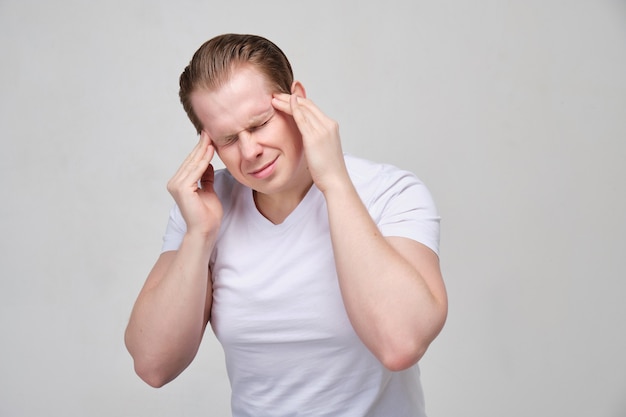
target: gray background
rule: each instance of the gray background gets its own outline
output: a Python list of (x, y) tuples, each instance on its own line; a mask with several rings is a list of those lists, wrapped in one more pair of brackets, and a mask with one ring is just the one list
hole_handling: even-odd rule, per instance
[(123, 333), (132, 303), (157, 256), (171, 200), (164, 186), (197, 139), (177, 99), (177, 77), (201, 42), (222, 32), (248, 32), (268, 36), (284, 49), (312, 99), (340, 124), (345, 151), (412, 170), (430, 186), (442, 216), (442, 262), (450, 298), (449, 321), (421, 363), (429, 416), (593, 416), (622, 417), (626, 415), (626, 302), (626, 226), (625, 169), (626, 105), (626, 2), (617, 0), (437, 1), (231, 1), (227, 2), (142, 0), (77, 1), (0, 0), (0, 158), (2, 203), (0, 207), (0, 416), (228, 416), (229, 392), (220, 346), (209, 331), (195, 362), (177, 380), (157, 391), (136, 378), (123, 344)]

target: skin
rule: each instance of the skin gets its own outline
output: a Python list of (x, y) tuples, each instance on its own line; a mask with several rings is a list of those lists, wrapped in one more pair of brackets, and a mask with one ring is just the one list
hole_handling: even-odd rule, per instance
[(342, 152), (338, 125), (309, 100), (301, 83), (295, 81), (290, 94), (273, 93), (262, 75), (249, 65), (236, 68), (228, 83), (214, 91), (197, 91), (192, 96), (192, 104), (204, 128), (198, 143), (169, 182), (168, 189), (178, 205), (187, 224), (187, 230), (180, 249), (161, 254), (138, 297), (126, 331), (125, 340), (139, 376), (152, 386), (162, 386), (180, 374), (194, 358), (210, 317), (212, 294), (209, 257), (215, 243), (222, 217), (222, 205), (213, 190), (213, 169), (210, 164), (215, 152), (238, 181), (254, 190), (255, 201), (260, 212), (275, 224), (281, 223), (299, 203), (313, 183), (323, 194), (327, 203), (332, 241), (341, 292), (349, 319), (362, 341), (388, 369), (396, 371), (408, 368), (420, 359), (443, 326), (447, 315), (447, 298), (437, 255), (424, 245), (406, 238), (382, 236), (360, 199), (348, 175)]

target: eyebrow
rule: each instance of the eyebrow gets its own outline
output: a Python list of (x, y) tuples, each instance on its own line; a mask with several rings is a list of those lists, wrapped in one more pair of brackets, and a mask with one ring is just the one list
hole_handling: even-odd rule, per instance
[(258, 125), (263, 123), (274, 115), (275, 111), (272, 106), (266, 110), (251, 117), (250, 120), (245, 128), (235, 133), (228, 135), (222, 136), (221, 140), (225, 141), (229, 141), (236, 138), (242, 131), (248, 130), (257, 126)]

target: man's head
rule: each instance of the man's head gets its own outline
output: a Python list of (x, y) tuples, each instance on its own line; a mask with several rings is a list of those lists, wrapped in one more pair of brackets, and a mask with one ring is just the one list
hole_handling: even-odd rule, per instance
[(179, 94), (181, 102), (188, 116), (199, 134), (203, 128), (192, 107), (191, 100), (192, 93), (199, 90), (213, 91), (227, 82), (235, 69), (244, 65), (252, 65), (266, 78), (269, 84), (277, 92), (290, 93), (293, 81), (293, 73), (290, 63), (285, 55), (274, 43), (260, 36), (241, 34), (226, 34), (215, 37), (203, 44), (195, 53), (190, 63), (180, 76), (180, 87)]

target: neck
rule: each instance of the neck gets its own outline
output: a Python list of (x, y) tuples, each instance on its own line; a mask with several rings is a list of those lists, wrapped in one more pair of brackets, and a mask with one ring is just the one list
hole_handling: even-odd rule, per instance
[(304, 198), (313, 184), (311, 177), (306, 182), (302, 182), (300, 186), (296, 187), (288, 192), (273, 194), (264, 194), (253, 191), (255, 204), (260, 213), (274, 224), (280, 224), (291, 214)]

